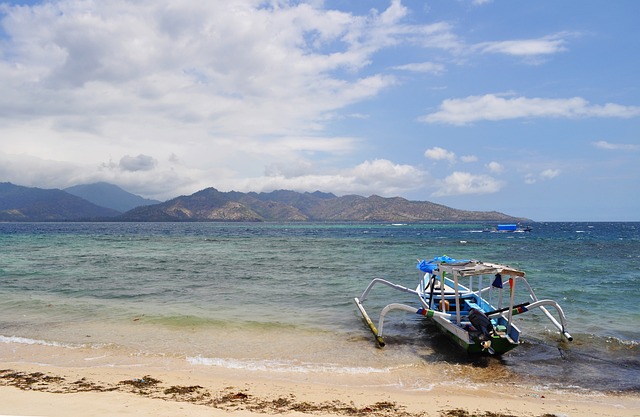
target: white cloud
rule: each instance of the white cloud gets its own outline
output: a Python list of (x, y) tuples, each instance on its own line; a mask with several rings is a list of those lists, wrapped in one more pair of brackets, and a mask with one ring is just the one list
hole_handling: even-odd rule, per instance
[(488, 164), (487, 163), (487, 168), (488, 168), (490, 172), (497, 174), (502, 173), (504, 170), (504, 168), (500, 163), (493, 161)]
[(425, 151), (424, 155), (428, 158), (434, 160), (446, 160), (451, 163), (455, 162), (456, 157), (455, 153), (440, 147), (435, 147)]
[(484, 175), (476, 175), (466, 172), (462, 172), (456, 171), (439, 182), (437, 190), (432, 195), (437, 197), (446, 196), (477, 194), (489, 194), (497, 192), (505, 185), (505, 183), (490, 176)]
[(378, 74), (350, 79), (333, 77), (331, 71), (364, 67), (378, 49), (394, 44), (399, 35), (393, 28), (406, 12), (396, 1), (387, 10), (362, 17), (340, 12), (317, 9), (308, 4), (262, 8), (248, 1), (212, 2), (185, 1), (169, 6), (152, 1), (85, 3), (65, 0), (27, 8), (5, 8), (4, 25), (12, 40), (12, 61), (0, 63), (4, 81), (0, 90), (1, 114), (33, 118), (76, 119), (75, 129), (95, 132), (105, 128), (105, 116), (121, 118), (119, 124), (128, 123), (125, 117), (133, 112), (141, 118), (164, 118), (176, 123), (197, 124), (214, 132), (230, 134), (280, 134), (284, 132), (317, 131), (327, 113), (376, 94), (394, 83), (393, 77)]
[(607, 141), (602, 140), (593, 143), (594, 146), (600, 149), (611, 150), (624, 150), (631, 151), (640, 150), (640, 145), (630, 144), (611, 143)]
[(410, 165), (397, 164), (385, 159), (377, 159), (372, 161), (366, 161), (352, 169), (347, 171), (348, 175), (351, 176), (361, 182), (366, 183), (377, 182), (387, 184), (391, 184), (395, 187), (399, 187), (406, 181), (413, 184), (420, 181), (423, 174), (417, 169)]
[(469, 163), (476, 162), (478, 161), (478, 157), (474, 155), (463, 155), (465, 156), (461, 156), (460, 159), (462, 162)]
[(313, 162), (302, 158), (295, 159), (297, 160), (288, 161), (285, 163), (272, 163), (265, 167), (264, 176), (267, 177), (278, 178), (278, 177), (287, 179), (312, 175), (317, 169)]
[(440, 22), (425, 26), (416, 31), (416, 43), (422, 47), (448, 51), (456, 53), (462, 53), (467, 51), (468, 49), (467, 45), (454, 33), (452, 24), (444, 22)]
[(0, 178), (5, 181), (20, 185), (33, 186), (40, 184), (46, 188), (55, 188), (59, 187), (64, 188), (73, 184), (72, 180), (82, 174), (82, 168), (76, 165), (71, 163), (49, 160), (45, 160), (27, 155), (17, 155), (7, 154), (0, 152)]
[(543, 171), (542, 171), (540, 175), (541, 178), (546, 179), (551, 179), (556, 177), (560, 174), (560, 170), (556, 169), (547, 169)]
[(537, 183), (539, 181), (550, 180), (559, 176), (562, 172), (558, 169), (548, 168), (536, 173), (529, 173), (525, 174), (524, 182), (529, 185)]
[[(68, 186), (70, 182), (96, 178), (137, 187), (149, 181), (148, 194), (158, 192), (160, 179), (165, 182), (164, 197), (216, 184), (236, 184), (238, 179), (264, 172), (266, 167), (320, 155), (330, 161), (358, 150), (360, 139), (323, 134), (327, 123), (338, 117), (340, 110), (360, 101), (369, 99), (397, 83), (393, 76), (372, 72), (362, 75), (357, 72), (369, 65), (377, 51), (398, 44), (422, 32), (423, 26), (400, 23), (409, 11), (397, 0), (392, 1), (387, 9), (360, 15), (322, 8), (322, 2), (266, 4), (247, 0), (208, 2), (188, 0), (170, 4), (148, 0), (133, 2), (82, 2), (64, 0), (27, 6), (2, 5), (3, 48), (0, 55), (0, 134), (3, 151), (12, 158), (22, 154), (32, 155), (32, 169), (39, 160), (39, 183), (34, 175), (25, 175), (18, 164), (4, 165), (8, 178), (33, 178), (24, 185)], [(61, 178), (58, 166), (64, 166), (71, 177)]]
[(318, 173), (317, 167), (312, 167), (308, 161), (298, 161), (291, 165), (285, 166), (272, 167), (267, 176), (235, 181), (231, 187), (236, 190), (253, 191), (268, 191), (281, 188), (300, 191), (318, 190), (340, 194), (356, 194), (363, 195), (378, 194), (384, 196), (394, 196), (407, 191), (415, 189), (423, 184), (429, 174), (410, 165), (396, 164), (386, 159), (378, 159), (371, 161), (366, 161), (352, 168), (322, 173)]
[(530, 98), (525, 97), (507, 98), (492, 94), (482, 96), (472, 96), (460, 99), (449, 99), (442, 102), (438, 111), (424, 116), (420, 120), (429, 123), (445, 123), (457, 125), (463, 125), (478, 121), (486, 120), (493, 121), (523, 118), (582, 118), (591, 117), (630, 118), (640, 116), (640, 106), (626, 106), (610, 103), (603, 105), (592, 105), (586, 100), (580, 97), (564, 99)]
[(428, 62), (424, 62), (420, 63), (414, 63), (397, 66), (394, 66), (393, 69), (400, 70), (404, 70), (413, 72), (424, 73), (428, 73), (439, 74), (443, 73), (445, 69), (444, 65), (438, 63)]
[(471, 48), (481, 53), (497, 53), (518, 56), (533, 56), (553, 54), (566, 51), (566, 42), (565, 38), (572, 34), (567, 33), (561, 33), (553, 35), (547, 36), (537, 39), (514, 40), (490, 42), (478, 43)]

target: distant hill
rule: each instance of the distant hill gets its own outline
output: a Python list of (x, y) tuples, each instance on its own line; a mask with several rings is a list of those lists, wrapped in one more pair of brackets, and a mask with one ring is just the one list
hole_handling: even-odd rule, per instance
[(122, 213), (139, 206), (157, 204), (161, 201), (146, 199), (134, 194), (130, 193), (115, 185), (104, 182), (97, 183), (78, 185), (64, 189), (67, 192), (100, 206), (116, 210)]
[[(410, 201), (400, 197), (386, 198), (374, 195), (369, 197), (350, 195), (339, 197), (333, 194), (320, 192), (308, 193), (281, 190), (265, 193), (220, 192), (214, 188), (208, 188), (187, 196), (181, 196), (163, 203), (148, 204), (152, 201), (130, 194), (116, 186), (104, 183), (73, 187), (70, 191), (92, 198), (93, 202), (61, 190), (24, 187), (8, 183), (0, 183), (0, 221), (89, 221), (94, 220), (133, 221), (351, 221), (408, 222), (435, 221), (465, 221), (516, 222), (529, 220), (494, 211), (488, 212), (460, 210), (425, 201)], [(123, 204), (127, 201), (136, 207), (123, 214), (116, 209), (102, 206), (94, 203), (108, 204), (112, 207), (127, 207), (115, 203), (117, 199)]]
[(20, 186), (5, 182), (0, 184), (0, 221), (72, 221), (102, 219), (116, 216), (121, 213), (109, 208), (101, 207), (83, 199), (58, 189), (43, 189)]
[(518, 218), (494, 211), (486, 212), (460, 210), (429, 202), (411, 201), (399, 197), (385, 198), (375, 195), (368, 197), (353, 195), (338, 197), (329, 193), (300, 193), (292, 191), (282, 190), (265, 193), (220, 192), (214, 188), (208, 188), (187, 196), (181, 196), (160, 204), (138, 207), (118, 217), (121, 221), (373, 221), (396, 222), (445, 221), (478, 221), (507, 222), (527, 221), (528, 219)]

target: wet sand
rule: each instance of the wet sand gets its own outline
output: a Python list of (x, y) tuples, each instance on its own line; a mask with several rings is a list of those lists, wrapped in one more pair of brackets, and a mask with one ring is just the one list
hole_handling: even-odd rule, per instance
[(68, 417), (122, 415), (149, 416), (249, 416), (285, 414), (289, 416), (373, 416), (435, 417), (580, 416), (640, 416), (640, 393), (617, 394), (540, 390), (524, 385), (485, 384), (481, 386), (449, 385), (436, 385), (429, 391), (416, 391), (367, 386), (367, 381), (363, 379), (361, 384), (342, 384), (338, 375), (332, 383), (310, 381), (302, 382), (291, 382), (223, 368), (204, 373), (193, 367), (178, 371), (146, 370), (136, 366), (87, 368), (43, 366), (30, 364), (5, 362), (0, 365), (0, 416), (61, 416)]

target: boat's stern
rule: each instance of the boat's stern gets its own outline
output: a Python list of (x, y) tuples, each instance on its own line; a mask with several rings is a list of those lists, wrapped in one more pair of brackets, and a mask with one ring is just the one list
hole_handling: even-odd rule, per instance
[(507, 352), (513, 349), (519, 345), (519, 330), (513, 325), (509, 334), (507, 334), (503, 326), (498, 325), (494, 326), (494, 330), (488, 338), (481, 338), (478, 333), (467, 327), (461, 327), (453, 323), (449, 320), (439, 317), (434, 317), (433, 320), (440, 330), (445, 334), (465, 351), (469, 353), (486, 353), (499, 355)]

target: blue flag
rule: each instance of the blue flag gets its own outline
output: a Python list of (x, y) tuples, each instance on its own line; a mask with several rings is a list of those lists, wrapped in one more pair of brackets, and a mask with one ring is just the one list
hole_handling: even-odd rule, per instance
[(502, 288), (503, 288), (503, 286), (501, 274), (497, 274), (496, 273), (495, 278), (492, 284), (493, 287)]

